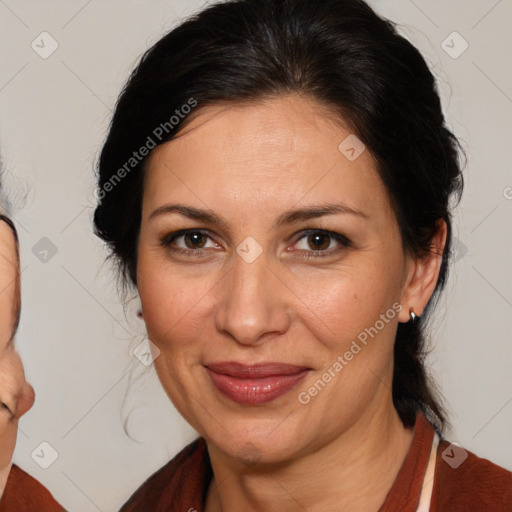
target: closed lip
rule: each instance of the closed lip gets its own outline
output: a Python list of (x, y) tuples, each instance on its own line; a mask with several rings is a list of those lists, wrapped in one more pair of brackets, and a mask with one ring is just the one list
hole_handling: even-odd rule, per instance
[(265, 362), (250, 364), (246, 364), (234, 361), (224, 361), (220, 362), (213, 362), (204, 364), (205, 367), (217, 373), (227, 375), (241, 379), (255, 379), (273, 376), (292, 375), (300, 373), (312, 369), (307, 367), (298, 365), (288, 364), (277, 362)]
[(274, 400), (288, 392), (307, 376), (310, 369), (304, 366), (273, 362), (262, 362), (254, 364), (246, 364), (235, 361), (210, 362), (204, 366), (215, 388), (227, 398), (239, 404), (253, 406), (265, 404)]

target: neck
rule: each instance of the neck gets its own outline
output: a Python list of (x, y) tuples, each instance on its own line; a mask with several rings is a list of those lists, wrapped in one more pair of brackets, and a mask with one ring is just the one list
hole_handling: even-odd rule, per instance
[(316, 450), (294, 459), (285, 465), (269, 468), (259, 465), (239, 470), (236, 463), (226, 458), (212, 446), (208, 446), (214, 475), (208, 491), (205, 512), (232, 512), (242, 510), (249, 512), (308, 511), (312, 512), (330, 510), (353, 511), (357, 510), (378, 511), (393, 484), (409, 450), (413, 435), (412, 429), (405, 429), (391, 402), (380, 406), (378, 411), (369, 410), (343, 434)]

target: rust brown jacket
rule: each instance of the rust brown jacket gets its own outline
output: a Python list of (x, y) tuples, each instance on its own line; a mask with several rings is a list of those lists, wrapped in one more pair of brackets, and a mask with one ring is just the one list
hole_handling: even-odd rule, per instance
[(3, 496), (0, 500), (0, 512), (67, 512), (53, 498), (49, 491), (36, 480), (20, 468), (13, 463), (7, 481)]

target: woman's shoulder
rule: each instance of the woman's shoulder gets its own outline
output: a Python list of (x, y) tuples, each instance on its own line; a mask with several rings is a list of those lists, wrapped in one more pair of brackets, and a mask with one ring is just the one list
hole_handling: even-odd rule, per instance
[(209, 459), (205, 440), (201, 437), (186, 446), (171, 460), (145, 480), (142, 484), (122, 507), (119, 512), (137, 512), (159, 507), (168, 507), (172, 504), (178, 511), (182, 505), (184, 510), (195, 508), (199, 510), (202, 506), (202, 498), (209, 470)]
[(16, 465), (14, 463), (10, 470), (3, 496), (0, 501), (0, 512), (27, 511), (37, 510), (39, 512), (65, 512), (65, 509), (56, 502), (48, 490), (35, 479)]
[(512, 512), (512, 472), (453, 444), (443, 439), (439, 446), (432, 501), (432, 510), (455, 510), (459, 511), (488, 510), (495, 512)]

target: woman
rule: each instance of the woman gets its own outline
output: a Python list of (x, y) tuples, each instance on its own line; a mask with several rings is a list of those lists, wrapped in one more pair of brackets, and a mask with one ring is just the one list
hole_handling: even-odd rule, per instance
[(125, 511), (338, 510), (391, 511), (436, 510), (510, 510), (512, 505), (512, 473), (443, 440), (445, 414), (424, 369), (425, 321), (446, 281), (452, 241), (450, 200), (460, 198), (462, 183), (457, 138), (446, 128), (434, 79), (420, 53), (361, 0), (233, 0), (210, 6), (166, 35), (144, 55), (121, 94), (99, 162), (98, 203), (94, 218), (96, 233), (109, 244), (126, 284), (137, 288), (159, 378), (172, 403), (201, 436), (145, 482), (121, 509)]
[(14, 338), (20, 318), (20, 281), (18, 239), (14, 224), (7, 216), (0, 202), (0, 512), (12, 512), (37, 510), (42, 512), (49, 511), (55, 512), (65, 510), (55, 502), (50, 494), (43, 486), (11, 461), (16, 441), (18, 421), (33, 405), (35, 396), (32, 386), (26, 381), (21, 360), (14, 347)]

